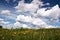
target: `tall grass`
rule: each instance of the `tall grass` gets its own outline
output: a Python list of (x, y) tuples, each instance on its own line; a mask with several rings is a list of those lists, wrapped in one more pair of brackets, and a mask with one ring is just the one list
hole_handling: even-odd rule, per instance
[(60, 29), (59, 28), (53, 29), (25, 29), (21, 28), (23, 29), (0, 29), (0, 40), (60, 40)]

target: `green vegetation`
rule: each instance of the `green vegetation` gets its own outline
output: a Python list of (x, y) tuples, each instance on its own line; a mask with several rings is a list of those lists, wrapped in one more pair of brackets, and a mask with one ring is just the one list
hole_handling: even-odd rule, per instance
[(0, 27), (0, 40), (60, 40), (60, 29), (59, 28), (53, 29), (54, 28), (50, 29), (22, 29), (24, 28), (18, 29), (1, 29)]

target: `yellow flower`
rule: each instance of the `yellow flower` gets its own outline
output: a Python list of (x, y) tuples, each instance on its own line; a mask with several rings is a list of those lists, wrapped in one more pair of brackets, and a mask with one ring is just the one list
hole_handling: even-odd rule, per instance
[(42, 33), (45, 34), (45, 32)]
[(27, 33), (31, 32), (27, 30), (28, 31), (24, 31)]
[(24, 35), (26, 34), (25, 32)]
[(17, 34), (15, 31), (14, 34)]
[(13, 31), (12, 36), (16, 36), (16, 34), (18, 33), (14, 32)]

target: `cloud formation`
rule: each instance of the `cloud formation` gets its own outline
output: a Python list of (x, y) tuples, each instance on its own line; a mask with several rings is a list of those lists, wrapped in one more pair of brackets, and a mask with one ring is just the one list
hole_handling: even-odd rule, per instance
[[(45, 4), (40, 0), (41, 1), (37, 0), (34, 0), (30, 3), (24, 3), (24, 0), (21, 0), (21, 2), (20, 0), (18, 4), (15, 8), (14, 6), (15, 9), (13, 10), (17, 10), (13, 12), (10, 10), (1, 10), (0, 12), (1, 16), (4, 15), (2, 16), (8, 20), (14, 20), (15, 21), (12, 25), (12, 21), (10, 25), (10, 23), (5, 21), (5, 19), (1, 19), (0, 17), (0, 22), (1, 20), (0, 24), (2, 24), (9, 26), (13, 26), (14, 29), (15, 28), (22, 28), (20, 27), (27, 28), (54, 28), (59, 27), (52, 24), (55, 23), (59, 22), (59, 19), (58, 19), (60, 15), (60, 9), (58, 5), (56, 5), (52, 7), (48, 7), (44, 8), (46, 7), (42, 8), (42, 6), (49, 5), (51, 5), (49, 3), (45, 3)], [(6, 28), (10, 28), (12, 27), (8, 27)], [(8, 1), (9, 3), (9, 0), (5, 0)], [(13, 1), (15, 2), (16, 0)], [(8, 24), (9, 25), (7, 25), (7, 24)], [(13, 24), (14, 24), (15, 25), (13, 25)]]
[(12, 24), (11, 26), (10, 22), (6, 21), (3, 20), (5, 19), (0, 18), (0, 25), (4, 27), (3, 28), (11, 29), (12, 27), (11, 28)]
[[(24, 0), (23, 0), (19, 2), (18, 6), (14, 7), (17, 9), (17, 12), (26, 12), (27, 11), (32, 12), (36, 12), (36, 11), (39, 7), (39, 5), (42, 6), (44, 5), (43, 2), (38, 1), (40, 0), (33, 0), (30, 4), (26, 3), (24, 3)], [(45, 3), (45, 5), (46, 5), (46, 4)]]
[(31, 28), (29, 27), (28, 26), (28, 25), (20, 23), (21, 22), (16, 21), (16, 23), (14, 23), (14, 28), (13, 26), (14, 30), (16, 28), (23, 28), (21, 27), (26, 28)]
[(39, 16), (46, 17), (50, 17), (52, 22), (55, 21), (57, 21), (60, 14), (60, 10), (59, 12), (60, 9), (58, 5), (56, 5), (49, 10), (45, 11), (46, 9), (47, 8), (42, 8), (38, 10), (36, 15)]
[(5, 15), (10, 15), (11, 12), (8, 10), (2, 10), (0, 14)]
[[(50, 6), (47, 10), (47, 8), (40, 8), (45, 5), (51, 5), (49, 3), (43, 4), (44, 3), (38, 0), (33, 0), (30, 4), (26, 3), (24, 3), (24, 0), (23, 0), (19, 2), (18, 6), (15, 7), (16, 11), (18, 12), (22, 12), (23, 13), (28, 11), (31, 15), (29, 16), (21, 15), (21, 14), (17, 16), (16, 21), (20, 22), (18, 21), (27, 22), (28, 22), (34, 25), (36, 25), (42, 28), (53, 28), (57, 26), (55, 26), (49, 25), (51, 23), (58, 22), (58, 18), (60, 14), (60, 10), (59, 12), (60, 9), (58, 5), (56, 5), (50, 8)], [(47, 21), (46, 17), (50, 19), (49, 20), (48, 23), (49, 21), (48, 25), (47, 23), (48, 22), (44, 21), (46, 19)]]

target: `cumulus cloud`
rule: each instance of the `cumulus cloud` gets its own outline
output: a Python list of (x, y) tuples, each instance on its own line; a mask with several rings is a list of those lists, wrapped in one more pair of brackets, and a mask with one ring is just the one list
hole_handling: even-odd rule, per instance
[[(16, 20), (16, 21), (13, 26), (13, 28), (22, 28), (20, 27), (27, 28), (31, 28), (31, 27), (30, 25), (23, 23), (20, 22), (25, 22), (30, 24), (36, 26), (38, 27), (35, 27), (36, 28), (56, 28), (58, 26), (54, 26), (49, 23), (52, 23), (60, 21), (58, 19), (58, 18), (60, 14), (60, 9), (58, 5), (56, 5), (52, 7), (48, 7), (48, 9), (46, 8), (42, 8), (42, 6), (49, 5), (51, 5), (49, 3), (45, 3), (45, 5), (42, 1), (36, 0), (34, 0), (30, 3), (24, 3), (24, 0), (21, 0), (16, 7), (13, 7), (17, 10), (16, 11), (13, 15), (13, 12), (12, 14), (10, 10), (2, 10), (0, 13), (1, 15), (5, 15), (4, 18), (6, 15), (6, 18)], [(12, 25), (9, 23), (10, 22), (3, 21), (5, 20), (0, 18), (0, 22), (1, 20), (0, 24), (8, 25), (7, 28), (9, 25), (10, 24), (10, 26)], [(10, 0), (5, 0), (8, 1), (8, 4)], [(16, 14), (19, 13), (19, 15)], [(15, 2), (16, 0), (13, 1)], [(28, 14), (30, 15), (25, 15)], [(33, 29), (34, 27), (32, 26)], [(11, 27), (8, 27), (10, 28), (11, 28)], [(24, 13), (25, 13), (25, 14), (24, 15)], [(47, 20), (47, 18), (48, 18), (48, 19)], [(45, 22), (45, 20), (46, 20), (46, 21)], [(48, 22), (48, 23), (47, 24), (47, 22)]]
[(26, 24), (23, 24), (17, 21), (16, 21), (13, 26), (14, 30), (16, 28), (22, 28), (20, 27), (26, 28), (31, 28), (27, 26), (29, 25)]
[(15, 13), (10, 11), (12, 10), (1, 10), (0, 13), (3, 17), (10, 19), (15, 20), (17, 16), (18, 15), (14, 14)]
[(13, 14), (9, 16), (6, 16), (6, 18), (13, 20), (17, 19), (16, 18), (16, 14), (15, 17)]
[(5, 19), (0, 18), (0, 21), (3, 21)]
[(15, 20), (20, 21), (29, 22), (33, 21), (32, 20), (31, 16), (28, 16), (21, 15), (17, 16), (17, 19)]
[(11, 12), (8, 10), (2, 10), (0, 14), (5, 15), (10, 15)]
[(53, 8), (49, 10), (45, 10), (48, 8), (42, 8), (38, 10), (37, 11), (37, 15), (42, 16), (48, 16), (53, 14), (57, 14), (57, 10), (59, 15), (59, 13), (60, 7), (59, 9), (58, 5), (53, 6), (55, 7), (51, 7)]
[(22, 27), (25, 28), (32, 28), (30, 27), (26, 24), (22, 24)]
[[(36, 12), (37, 9), (39, 8), (39, 5), (40, 5), (40, 8), (42, 6), (47, 5), (42, 3), (44, 3), (38, 0), (34, 0), (29, 4), (28, 3), (24, 3), (24, 0), (23, 0), (19, 2), (18, 6), (15, 7), (16, 10), (17, 10), (17, 12), (26, 12), (26, 11), (29, 11), (29, 12)], [(48, 3), (47, 4), (48, 4)]]
[(4, 21), (4, 19), (0, 18), (0, 25), (4, 27), (3, 28), (11, 29), (11, 25), (8, 21)]
[[(34, 28), (56, 28), (56, 26), (49, 25), (41, 19), (40, 18), (32, 18), (32, 17), (29, 18), (29, 16), (19, 15), (16, 20), (18, 21), (14, 25), (17, 25), (15, 27), (21, 28), (22, 26), (23, 28), (33, 28), (33, 27), (30, 26), (28, 26), (28, 24), (27, 25), (25, 24), (20, 23), (20, 21), (29, 23), (28, 22), (30, 23), (37, 26), (37, 27), (34, 27)], [(26, 17), (28, 17), (27, 19)], [(23, 16), (23, 17), (20, 17)], [(30, 18), (31, 18), (31, 19)], [(29, 21), (28, 21), (29, 20)], [(19, 25), (19, 26), (18, 26)]]
[(46, 27), (47, 25), (42, 19), (36, 18), (29, 16), (19, 15), (16, 20), (19, 22), (20, 21), (24, 22), (28, 22), (34, 25), (41, 26), (42, 27)]
[(4, 19), (0, 18), (0, 25), (2, 25)]
[(0, 18), (0, 24), (9, 24), (9, 22), (5, 22), (4, 19)]
[(18, 28), (22, 25), (18, 22), (16, 22), (15, 24), (14, 22), (14, 27), (12, 28)]
[(46, 8), (42, 8), (38, 10), (36, 15), (38, 16), (47, 17), (51, 18), (52, 23), (53, 21), (57, 21), (58, 18), (60, 14), (60, 10), (59, 12), (60, 9), (58, 5), (54, 5), (56, 6), (52, 7), (52, 9), (46, 11)]
[[(18, 21), (19, 23), (19, 21), (31, 23), (31, 24), (39, 26), (41, 28), (54, 28), (56, 26), (48, 25), (48, 24), (52, 23), (60, 21), (58, 19), (58, 18), (60, 14), (60, 10), (59, 12), (60, 9), (58, 5), (56, 5), (50, 8), (49, 6), (47, 10), (47, 8), (42, 8), (40, 7), (47, 5), (51, 5), (49, 3), (45, 3), (45, 4), (42, 2), (38, 0), (33, 0), (31, 3), (27, 4), (29, 3), (24, 3), (24, 0), (23, 0), (19, 2), (18, 6), (15, 7), (16, 11), (18, 12), (22, 12), (23, 13), (28, 11), (31, 15), (28, 16), (22, 15), (21, 14), (17, 16), (16, 21)], [(44, 22), (45, 18), (47, 21), (46, 17), (49, 18), (50, 18), (48, 22), (50, 22), (48, 23), (45, 21)]]
[(49, 26), (45, 27), (46, 28), (57, 28), (57, 26), (47, 25)]

